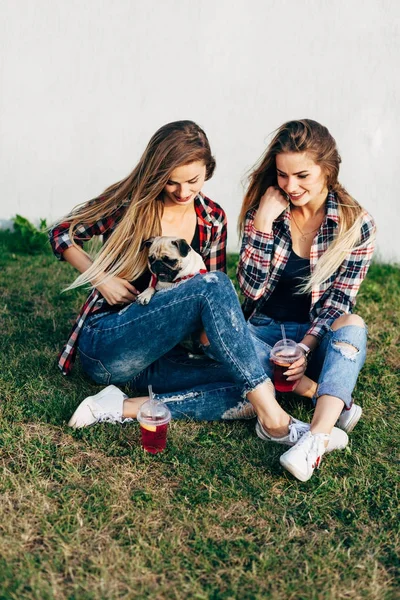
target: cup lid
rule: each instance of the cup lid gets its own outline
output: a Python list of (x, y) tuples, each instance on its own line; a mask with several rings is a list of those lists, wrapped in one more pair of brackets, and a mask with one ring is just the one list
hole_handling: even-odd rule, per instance
[(141, 423), (152, 425), (162, 425), (169, 422), (171, 419), (171, 413), (167, 406), (162, 402), (153, 399), (152, 401), (148, 400), (141, 406), (138, 412), (137, 419)]
[(290, 339), (284, 340), (279, 340), (273, 347), (271, 351), (271, 356), (281, 355), (283, 354), (288, 357), (291, 356), (296, 356), (298, 353), (298, 346), (295, 341)]

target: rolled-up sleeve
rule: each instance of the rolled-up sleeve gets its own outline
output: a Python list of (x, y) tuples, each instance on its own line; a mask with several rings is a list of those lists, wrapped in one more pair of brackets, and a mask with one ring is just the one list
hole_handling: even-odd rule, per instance
[[(56, 224), (49, 232), (49, 240), (54, 254), (59, 260), (63, 260), (63, 253), (75, 244), (83, 248), (84, 242), (86, 242), (95, 236), (99, 236), (111, 231), (115, 228), (126, 208), (123, 206), (117, 209), (110, 215), (104, 218), (89, 224), (78, 223), (74, 230), (73, 241), (70, 235), (70, 227), (72, 216), (67, 220)], [(98, 202), (98, 198), (97, 200), (90, 202)]]
[(274, 246), (274, 237), (272, 233), (264, 233), (257, 230), (254, 226), (254, 221), (255, 211), (250, 211), (246, 218), (237, 272), (237, 276), (240, 288), (243, 294), (248, 298), (255, 301), (261, 298), (265, 291), (268, 281), (270, 272), (272, 255)]
[(361, 284), (365, 278), (370, 265), (375, 247), (376, 231), (376, 226), (374, 221), (368, 213), (365, 213), (361, 229), (361, 235), (360, 242), (348, 255), (343, 262), (336, 278), (328, 291), (328, 295), (324, 300), (321, 308), (307, 333), (318, 337), (322, 337), (325, 331), (326, 327), (331, 325), (333, 321), (343, 314), (351, 313), (356, 303), (356, 297)]

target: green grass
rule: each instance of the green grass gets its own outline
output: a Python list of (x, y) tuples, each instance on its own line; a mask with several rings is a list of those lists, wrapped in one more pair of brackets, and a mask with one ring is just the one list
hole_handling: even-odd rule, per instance
[[(11, 234), (0, 232), (0, 318), (1, 324), (0, 419), (0, 600), (19, 599), (208, 599), (393, 599), (398, 597), (399, 516), (398, 507), (398, 399), (400, 272), (395, 266), (373, 265), (359, 295), (358, 311), (369, 324), (369, 355), (354, 395), (364, 408), (364, 418), (352, 435), (348, 450), (328, 456), (311, 480), (303, 485), (281, 470), (278, 459), (283, 448), (263, 443), (254, 434), (254, 423), (211, 424), (173, 421), (166, 452), (156, 456), (145, 455), (139, 445), (138, 426), (101, 425), (75, 432), (68, 429), (65, 423), (81, 399), (98, 390), (77, 367), (70, 378), (63, 378), (56, 367), (56, 355), (85, 296), (81, 290), (60, 295), (60, 290), (72, 279), (72, 268), (56, 261), (46, 249), (31, 256), (19, 253)], [(310, 419), (311, 407), (288, 398), (285, 406), (297, 416)], [(230, 257), (232, 276), (235, 259)]]

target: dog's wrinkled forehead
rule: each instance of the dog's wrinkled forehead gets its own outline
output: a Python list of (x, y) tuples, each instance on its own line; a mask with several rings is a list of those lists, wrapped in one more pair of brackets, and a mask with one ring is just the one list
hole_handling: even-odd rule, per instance
[(185, 239), (175, 237), (161, 236), (157, 236), (143, 241), (140, 249), (143, 250), (145, 247), (149, 248), (148, 256), (154, 258), (162, 257), (164, 255), (176, 258), (180, 257), (184, 258), (188, 256), (192, 249)]
[(177, 258), (181, 256), (178, 248), (176, 244), (172, 242), (177, 240), (173, 237), (159, 236), (154, 239), (149, 249), (149, 255), (156, 258), (160, 258), (167, 254), (169, 256), (177, 257)]

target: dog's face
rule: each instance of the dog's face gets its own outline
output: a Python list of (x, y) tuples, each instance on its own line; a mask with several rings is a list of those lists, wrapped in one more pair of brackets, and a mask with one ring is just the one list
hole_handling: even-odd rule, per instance
[(150, 271), (157, 277), (160, 282), (173, 282), (185, 266), (187, 261), (189, 260), (188, 256), (191, 251), (190, 245), (183, 239), (172, 237), (161, 236), (152, 238), (143, 242), (142, 247), (149, 247), (148, 262)]

